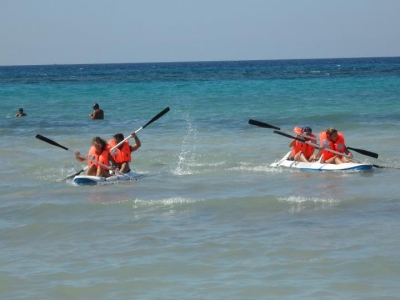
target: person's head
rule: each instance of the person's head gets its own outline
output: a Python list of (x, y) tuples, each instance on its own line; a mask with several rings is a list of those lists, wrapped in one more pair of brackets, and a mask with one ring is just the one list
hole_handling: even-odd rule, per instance
[(329, 140), (333, 142), (336, 142), (338, 138), (338, 134), (337, 129), (333, 128), (329, 128), (326, 130), (326, 134)]
[(92, 147), (93, 145), (96, 149), (96, 152), (99, 156), (104, 149), (107, 144), (106, 141), (99, 137), (94, 137), (92, 140)]
[(19, 108), (18, 112), (19, 110), (19, 113), (23, 113), (23, 108)]
[[(117, 144), (124, 140), (124, 135), (122, 133), (118, 133), (114, 135), (113, 138), (115, 140), (116, 144)], [(122, 145), (121, 145), (117, 148), (122, 148)]]
[(312, 128), (308, 126), (306, 126), (302, 128), (303, 133), (307, 135), (311, 135), (312, 131)]
[(114, 140), (118, 143), (122, 141), (123, 139), (124, 141), (124, 135), (122, 133), (118, 133), (113, 136)]
[(97, 110), (95, 109), (99, 109), (99, 104), (98, 103), (94, 103), (93, 108), (93, 109)]

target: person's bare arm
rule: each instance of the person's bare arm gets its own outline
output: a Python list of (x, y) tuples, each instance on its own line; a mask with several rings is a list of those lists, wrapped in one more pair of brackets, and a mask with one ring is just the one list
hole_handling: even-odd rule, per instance
[(131, 152), (135, 151), (139, 148), (141, 147), (141, 143), (135, 132), (132, 132), (131, 135), (135, 140), (135, 145), (131, 146), (130, 147)]

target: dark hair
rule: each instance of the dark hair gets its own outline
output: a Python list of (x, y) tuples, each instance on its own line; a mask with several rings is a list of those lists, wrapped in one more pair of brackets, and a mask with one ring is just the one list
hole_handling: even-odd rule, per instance
[(312, 131), (311, 127), (306, 126), (302, 128), (303, 133), (304, 132), (308, 132), (312, 133)]
[(23, 108), (19, 108), (19, 111), (22, 112), (23, 110)]
[(94, 109), (95, 109), (99, 108), (99, 104), (98, 103), (94, 103), (93, 108)]
[(113, 137), (118, 143), (122, 141), (123, 139), (124, 141), (124, 135), (122, 133), (118, 133), (113, 136)]

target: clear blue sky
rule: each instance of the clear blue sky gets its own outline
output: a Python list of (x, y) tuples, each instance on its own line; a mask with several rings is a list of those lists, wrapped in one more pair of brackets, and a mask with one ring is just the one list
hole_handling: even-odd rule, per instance
[(400, 56), (400, 0), (107, 0), (0, 0), (0, 65), (74, 64), (83, 63), (119, 63), (233, 60), (254, 60), (353, 57)]

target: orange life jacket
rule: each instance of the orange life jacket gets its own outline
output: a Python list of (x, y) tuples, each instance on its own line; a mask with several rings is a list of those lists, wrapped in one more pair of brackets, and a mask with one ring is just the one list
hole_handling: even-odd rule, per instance
[[(116, 148), (110, 153), (114, 159), (117, 164), (123, 164), (121, 163), (131, 162), (131, 154), (129, 142), (127, 139), (122, 145), (122, 149)], [(117, 144), (115, 140), (113, 139), (107, 142), (110, 148), (110, 149), (116, 145)]]
[[(109, 148), (107, 145), (100, 155), (96, 153), (96, 149), (93, 145), (89, 150), (88, 154), (87, 155), (88, 158), (92, 158), (96, 161), (101, 163), (107, 166), (109, 166), (109, 159), (108, 154)], [(109, 170), (106, 167), (99, 165), (95, 163), (90, 160), (88, 160), (88, 164), (89, 168), (92, 164), (95, 164), (96, 166), (101, 168), (105, 170)]]
[[(323, 146), (341, 153), (345, 153), (345, 143), (344, 136), (342, 133), (338, 132), (338, 138), (336, 142), (334, 143), (328, 139), (326, 132), (321, 132), (319, 135), (320, 142), (321, 146)], [(336, 154), (326, 150), (323, 150), (322, 154), (323, 156), (323, 161), (325, 161), (332, 157), (334, 157)], [(339, 156), (340, 158), (343, 156)]]
[[(295, 140), (295, 143), (291, 153), (291, 157), (295, 156), (298, 152), (302, 151), (304, 155), (307, 159), (313, 154), (315, 150), (315, 146), (310, 145), (306, 143)], [(303, 132), (302, 128), (298, 127), (295, 127), (294, 129), (294, 133), (297, 134), (303, 134)], [(310, 138), (314, 138), (316, 137), (315, 135), (311, 133)]]

